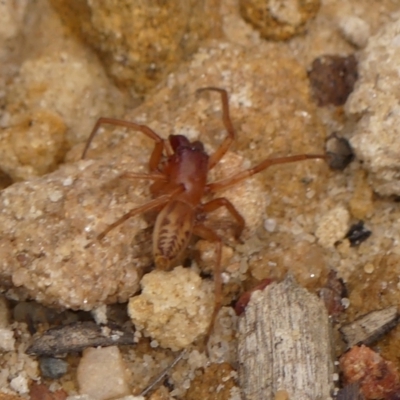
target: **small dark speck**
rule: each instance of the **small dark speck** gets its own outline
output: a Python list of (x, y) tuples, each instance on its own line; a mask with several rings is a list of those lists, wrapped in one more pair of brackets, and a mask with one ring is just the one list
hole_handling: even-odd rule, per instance
[(355, 247), (359, 245), (363, 242), (368, 238), (369, 238), (372, 233), (372, 232), (368, 230), (364, 227), (364, 223), (363, 221), (359, 221), (358, 223), (352, 225), (349, 230), (345, 237), (349, 240), (350, 244), (351, 247)]
[(192, 259), (188, 258), (185, 258), (182, 263), (183, 267), (186, 268), (190, 268), (192, 264)]
[(344, 170), (354, 158), (354, 154), (352, 149), (348, 140), (344, 138), (337, 135), (337, 133), (333, 133), (327, 138), (325, 146), (326, 152), (328, 157), (327, 161), (330, 168), (334, 170)]

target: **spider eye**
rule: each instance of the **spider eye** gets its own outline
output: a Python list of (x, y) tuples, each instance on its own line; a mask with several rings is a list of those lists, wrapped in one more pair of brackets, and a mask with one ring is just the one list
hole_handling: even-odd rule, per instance
[(202, 142), (198, 141), (195, 141), (191, 143), (191, 147), (193, 150), (204, 151), (204, 146)]

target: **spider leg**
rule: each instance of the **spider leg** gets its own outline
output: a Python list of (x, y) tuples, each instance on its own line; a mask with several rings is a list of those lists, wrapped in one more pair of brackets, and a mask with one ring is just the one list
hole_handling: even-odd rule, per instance
[[(184, 190), (183, 186), (179, 186), (174, 190), (169, 193), (170, 194), (163, 195), (157, 198), (152, 200), (145, 204), (141, 206), (134, 208), (125, 214), (113, 223), (109, 225), (104, 231), (97, 235), (96, 240), (100, 241), (112, 230), (120, 225), (132, 217), (152, 210), (157, 208), (163, 206), (171, 200), (171, 198), (183, 192)], [(88, 247), (95, 242), (91, 242), (84, 247)]]
[(245, 221), (244, 219), (229, 200), (223, 197), (217, 198), (199, 206), (200, 212), (204, 212), (208, 213), (224, 206), (226, 209), (232, 216), (236, 221), (238, 226), (236, 230), (235, 237), (237, 239), (239, 238), (245, 226)]
[(164, 148), (164, 140), (160, 136), (147, 126), (134, 123), (134, 122), (111, 118), (99, 118), (94, 126), (90, 135), (86, 143), (81, 159), (85, 159), (86, 156), (91, 143), (101, 126), (105, 124), (115, 125), (142, 132), (144, 134), (155, 141), (155, 145), (150, 158), (149, 165), (149, 170), (154, 172), (157, 168), (162, 156)]
[(267, 159), (262, 162), (254, 167), (248, 169), (237, 173), (229, 177), (213, 183), (207, 184), (205, 188), (207, 192), (215, 192), (223, 190), (238, 183), (247, 178), (264, 170), (273, 165), (280, 164), (290, 163), (304, 160), (313, 159), (322, 159), (326, 160), (327, 156), (323, 154), (301, 154), (299, 155), (288, 156), (284, 157)]
[(223, 111), (223, 123), (227, 131), (228, 135), (224, 140), (216, 151), (210, 156), (208, 164), (208, 169), (211, 170), (221, 159), (225, 155), (235, 138), (235, 133), (232, 122), (230, 117), (229, 106), (228, 94), (226, 90), (221, 88), (213, 87), (204, 87), (206, 88), (201, 88), (196, 91), (198, 93), (209, 90), (218, 92), (221, 94), (221, 98)]
[(193, 234), (202, 238), (210, 242), (215, 243), (216, 247), (216, 263), (214, 269), (215, 300), (214, 305), (213, 313), (210, 322), (205, 338), (205, 343), (207, 343), (210, 336), (213, 330), (214, 324), (218, 313), (221, 307), (222, 301), (222, 287), (221, 264), (222, 242), (219, 236), (212, 230), (202, 224), (196, 224), (193, 229)]

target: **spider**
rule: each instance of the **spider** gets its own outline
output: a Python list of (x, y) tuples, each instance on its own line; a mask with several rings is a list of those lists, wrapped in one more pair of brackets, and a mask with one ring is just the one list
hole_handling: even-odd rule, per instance
[(106, 228), (96, 239), (101, 240), (113, 229), (134, 216), (151, 211), (158, 211), (153, 233), (153, 255), (156, 268), (167, 270), (171, 269), (174, 262), (186, 248), (192, 235), (199, 237), (214, 243), (216, 248), (214, 273), (215, 291), (215, 304), (206, 338), (210, 335), (222, 301), (221, 257), (222, 241), (218, 234), (203, 224), (203, 215), (223, 207), (227, 210), (236, 222), (237, 226), (235, 237), (239, 238), (245, 226), (245, 220), (229, 200), (223, 197), (217, 197), (202, 204), (202, 196), (213, 194), (232, 186), (276, 164), (282, 164), (311, 159), (327, 159), (326, 154), (302, 154), (276, 158), (266, 159), (253, 167), (216, 182), (207, 183), (208, 172), (215, 167), (226, 153), (235, 139), (235, 133), (230, 116), (228, 94), (225, 89), (214, 87), (206, 87), (197, 90), (197, 94), (204, 91), (215, 91), (221, 95), (223, 124), (228, 134), (214, 153), (210, 155), (206, 153), (202, 141), (191, 141), (183, 135), (169, 135), (168, 140), (162, 138), (149, 127), (132, 122), (110, 118), (100, 118), (96, 123), (88, 139), (82, 155), (82, 160), (86, 157), (90, 144), (101, 126), (105, 124), (115, 125), (139, 131), (155, 142), (148, 165), (149, 173), (145, 174), (128, 172), (123, 175), (128, 178), (154, 181), (149, 188), (153, 199), (131, 210)]

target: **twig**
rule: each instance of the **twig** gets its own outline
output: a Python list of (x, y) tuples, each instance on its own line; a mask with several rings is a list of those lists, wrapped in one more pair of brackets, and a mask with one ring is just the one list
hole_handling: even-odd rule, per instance
[(152, 383), (145, 388), (140, 394), (139, 396), (144, 396), (146, 395), (156, 387), (165, 377), (176, 365), (183, 357), (187, 352), (186, 348), (180, 352), (180, 353), (171, 364), (160, 373), (159, 376), (154, 379)]

